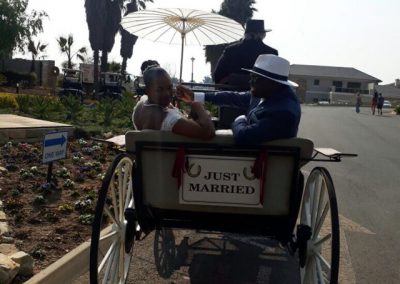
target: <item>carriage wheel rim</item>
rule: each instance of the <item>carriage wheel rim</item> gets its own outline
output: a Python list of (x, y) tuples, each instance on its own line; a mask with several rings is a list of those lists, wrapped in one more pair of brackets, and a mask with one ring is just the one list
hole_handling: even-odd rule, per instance
[[(308, 179), (304, 193), (301, 215), (301, 223), (311, 226), (312, 235), (309, 241), (308, 239), (306, 254), (307, 256), (305, 268), (301, 268), (301, 279), (302, 283), (337, 283), (339, 250), (339, 234), (336, 198), (335, 199), (333, 185), (330, 177), (326, 170), (322, 168), (316, 168), (311, 173)], [(325, 249), (324, 245), (330, 245), (330, 254)], [(330, 232), (326, 233), (326, 227), (330, 228)], [(327, 226), (322, 226), (327, 223)]]
[[(105, 239), (104, 235), (98, 239), (96, 257), (98, 259), (97, 263), (96, 280), (103, 283), (125, 283), (128, 274), (131, 256), (130, 251), (126, 254), (125, 247), (126, 243), (127, 225), (124, 214), (126, 208), (133, 205), (132, 174), (133, 162), (129, 157), (124, 156), (115, 164), (113, 163), (109, 179), (102, 181), (109, 184), (105, 185), (106, 193), (103, 193), (104, 203), (101, 212), (96, 212), (96, 216), (102, 219), (105, 215), (111, 223), (108, 227), (111, 231), (106, 237), (111, 238), (106, 242), (111, 242), (110, 246), (106, 246), (104, 250), (99, 242)], [(110, 200), (109, 204), (106, 201), (108, 196)], [(103, 224), (100, 219), (99, 225)], [(91, 269), (95, 268), (91, 264)]]

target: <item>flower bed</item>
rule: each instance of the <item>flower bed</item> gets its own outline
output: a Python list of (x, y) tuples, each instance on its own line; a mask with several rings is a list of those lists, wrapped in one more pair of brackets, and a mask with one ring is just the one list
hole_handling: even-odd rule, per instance
[(35, 260), (35, 273), (43, 269), (86, 240), (90, 237), (91, 229), (90, 225), (94, 216), (94, 209), (102, 178), (117, 151), (105, 145), (96, 142), (80, 139), (69, 141), (67, 159), (55, 162), (53, 166), (53, 177), (51, 183), (46, 183), (47, 165), (41, 165), (42, 156), (40, 143), (29, 144), (25, 143), (15, 144), (10, 143), (0, 146), (0, 167), (7, 169), (0, 172), (0, 198), (3, 202), (4, 210), (8, 218), (10, 233), (18, 249), (29, 253)]

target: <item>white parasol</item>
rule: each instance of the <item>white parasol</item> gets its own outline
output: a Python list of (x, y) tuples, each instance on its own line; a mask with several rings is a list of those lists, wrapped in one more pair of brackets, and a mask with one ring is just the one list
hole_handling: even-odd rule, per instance
[(162, 42), (170, 44), (181, 44), (180, 81), (182, 80), (182, 69), (184, 45), (214, 45), (233, 42), (238, 40), (243, 36), (244, 30), (240, 24), (233, 20), (215, 13), (204, 12), (198, 10), (175, 8), (159, 8), (151, 10), (143, 10), (131, 13), (123, 17), (121, 23), (123, 29), (141, 38), (147, 39), (156, 42)]

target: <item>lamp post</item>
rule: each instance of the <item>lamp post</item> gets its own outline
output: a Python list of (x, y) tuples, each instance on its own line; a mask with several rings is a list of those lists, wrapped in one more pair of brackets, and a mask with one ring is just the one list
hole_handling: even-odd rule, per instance
[(194, 62), (195, 58), (193, 57), (190, 58), (190, 59), (192, 62), (192, 68), (191, 79), (191, 83), (195, 82), (193, 80), (193, 70)]

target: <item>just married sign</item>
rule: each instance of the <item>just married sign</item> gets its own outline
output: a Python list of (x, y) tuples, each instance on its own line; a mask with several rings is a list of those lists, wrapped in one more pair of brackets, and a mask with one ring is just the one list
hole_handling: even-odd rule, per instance
[(254, 164), (255, 158), (247, 157), (208, 156), (205, 155), (187, 155), (188, 164), (186, 171), (183, 175), (182, 184), (180, 190), (180, 204), (195, 204), (225, 206), (252, 207), (263, 207), (260, 203), (260, 180), (254, 177), (251, 171)]

